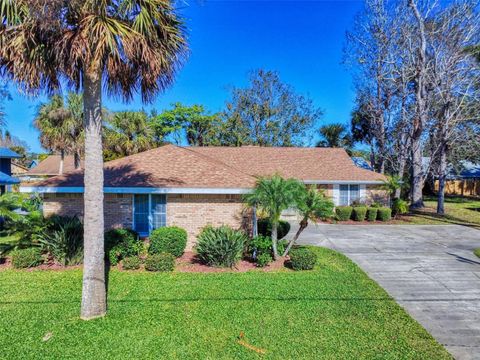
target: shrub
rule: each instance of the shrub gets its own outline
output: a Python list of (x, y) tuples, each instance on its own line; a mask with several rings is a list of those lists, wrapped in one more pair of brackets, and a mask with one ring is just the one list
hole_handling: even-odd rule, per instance
[(396, 199), (394, 200), (392, 206), (392, 212), (394, 216), (399, 215), (406, 214), (408, 211), (408, 204), (405, 200), (396, 198), (398, 199)]
[(175, 266), (175, 256), (169, 253), (160, 253), (158, 254), (152, 254), (148, 256), (145, 262), (145, 269), (149, 271), (164, 272), (173, 271)]
[(136, 256), (140, 253), (143, 247), (143, 243), (139, 238), (137, 233), (133, 230), (120, 228), (110, 230), (105, 233), (105, 252), (107, 255), (111, 265), (115, 266), (121, 260), (127, 257)]
[(383, 206), (381, 204), (377, 202), (374, 202), (369, 206), (373, 208), (379, 208)]
[(356, 221), (364, 221), (366, 217), (367, 209), (367, 207), (363, 206), (353, 207), (353, 219)]
[(378, 219), (385, 222), (385, 221), (389, 221), (391, 218), (392, 209), (385, 207), (380, 207), (382, 208), (378, 208)]
[(150, 241), (149, 253), (152, 254), (160, 253), (164, 252), (172, 254), (176, 257), (180, 257), (184, 252), (187, 242), (187, 234), (186, 230), (178, 227), (173, 226), (171, 227), (162, 227), (154, 230), (149, 237)]
[(43, 231), (38, 236), (39, 242), (41, 245), (42, 250), (47, 252), (58, 262), (64, 265), (77, 265), (83, 263), (83, 225), (77, 217), (71, 217), (53, 216), (45, 220), (47, 224)]
[(335, 210), (337, 217), (339, 221), (348, 221), (351, 217), (353, 209), (352, 207), (348, 206), (337, 206)]
[(271, 238), (261, 235), (257, 235), (259, 236), (254, 237), (248, 241), (245, 253), (246, 257), (255, 260), (258, 256), (266, 253), (268, 254), (272, 254), (272, 242)]
[[(267, 237), (271, 237), (271, 231), (272, 229), (270, 221), (267, 219), (258, 219), (257, 223), (258, 229), (258, 234)], [(287, 221), (280, 220), (277, 230), (277, 239), (281, 239), (287, 235), (290, 230), (290, 225)]]
[(264, 267), (266, 266), (273, 261), (273, 260), (272, 256), (268, 253), (263, 253), (258, 256), (256, 260), (256, 266), (259, 267)]
[(367, 211), (367, 217), (368, 221), (372, 221), (370, 222), (376, 221), (377, 218), (378, 208), (374, 207), (369, 207)]
[(140, 258), (137, 256), (133, 256), (131, 257), (127, 257), (123, 259), (122, 264), (122, 269), (127, 270), (136, 270), (140, 268), (141, 262)]
[(202, 231), (198, 238), (198, 242), (196, 246), (197, 255), (202, 262), (210, 266), (231, 267), (239, 261), (246, 241), (246, 236), (242, 231), (238, 231), (226, 226), (215, 228), (207, 225)]
[(41, 254), (41, 252), (39, 248), (32, 247), (32, 248), (23, 249), (19, 250), (15, 250), (11, 252), (11, 256), (12, 266), (15, 268), (27, 268), (34, 267), (40, 265), (43, 261)]
[(317, 255), (311, 249), (300, 247), (296, 247), (298, 248), (293, 248), (290, 252), (290, 265), (292, 269), (297, 270), (309, 270), (313, 269), (317, 261)]

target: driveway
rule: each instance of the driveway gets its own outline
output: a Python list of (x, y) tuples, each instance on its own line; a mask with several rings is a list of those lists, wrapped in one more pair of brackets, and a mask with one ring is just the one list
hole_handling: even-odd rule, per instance
[[(310, 225), (300, 237), (299, 243), (328, 247), (343, 253), (354, 261), (387, 291), (391, 296), (432, 334), (457, 359), (480, 359), (480, 259), (471, 253), (473, 249), (480, 246), (480, 231), (467, 227), (452, 225), (424, 226), (404, 225)], [(292, 228), (291, 234), (297, 229)]]

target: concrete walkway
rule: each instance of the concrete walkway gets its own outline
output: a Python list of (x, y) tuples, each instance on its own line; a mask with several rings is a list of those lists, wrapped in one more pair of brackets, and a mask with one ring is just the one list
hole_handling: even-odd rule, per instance
[[(403, 307), (433, 335), (457, 359), (480, 359), (480, 259), (473, 255), (472, 250), (480, 245), (480, 231), (467, 227), (452, 225), (439, 226), (391, 225), (310, 225), (300, 237), (299, 243), (323, 246), (342, 252), (353, 260), (388, 292)], [(296, 230), (293, 226), (289, 236)]]

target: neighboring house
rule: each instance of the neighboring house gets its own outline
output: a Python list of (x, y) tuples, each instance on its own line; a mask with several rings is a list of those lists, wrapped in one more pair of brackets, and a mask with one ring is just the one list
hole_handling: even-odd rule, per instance
[(29, 168), (20, 164), (16, 162), (12, 162), (11, 165), (11, 171), (13, 176), (18, 177), (25, 173), (29, 171)]
[[(321, 148), (279, 148), (247, 146), (243, 147), (180, 147), (172, 145), (166, 145), (158, 148), (105, 163), (105, 228), (120, 227), (132, 228), (145, 237), (155, 228), (167, 225), (176, 225), (187, 229), (190, 249), (203, 226), (226, 224), (237, 228), (250, 223), (250, 212), (243, 203), (242, 196), (253, 188), (258, 176), (269, 176), (277, 173), (288, 178), (295, 178), (324, 190), (337, 205), (345, 205), (357, 201), (370, 202), (375, 201), (388, 202), (388, 194), (380, 188), (385, 177), (380, 174), (356, 167), (343, 149)], [(43, 208), (45, 214), (82, 215), (84, 186), (82, 169), (53, 177), (28, 186), (21, 186), (21, 192), (37, 192), (43, 194), (44, 201)]]
[[(445, 190), (445, 195), (477, 196), (480, 196), (480, 164), (476, 164), (469, 161), (461, 161), (459, 170), (452, 167), (454, 166), (449, 166)], [(438, 180), (435, 180), (434, 190), (438, 192), (439, 185)]]
[(18, 158), (22, 157), (15, 152), (7, 148), (0, 147), (0, 193), (4, 194), (5, 192), (10, 190), (11, 185), (19, 184), (20, 180), (12, 176), (12, 159)]
[[(21, 182), (28, 182), (37, 181), (41, 179), (52, 177), (61, 174), (61, 155), (50, 155), (35, 166), (30, 168), (27, 172), (21, 175)], [(63, 168), (63, 173), (67, 173), (75, 170), (74, 163), (74, 155), (67, 155), (64, 157)], [(81, 165), (83, 168), (83, 161), (81, 161)]]

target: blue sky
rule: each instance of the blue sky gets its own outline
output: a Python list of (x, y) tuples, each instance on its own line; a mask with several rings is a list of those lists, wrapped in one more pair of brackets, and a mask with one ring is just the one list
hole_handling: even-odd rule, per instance
[[(159, 95), (153, 104), (143, 105), (138, 98), (128, 104), (104, 96), (104, 104), (111, 110), (134, 109), (154, 109), (161, 110), (178, 101), (188, 104), (203, 104), (212, 112), (221, 110), (229, 95), (228, 86), (245, 86), (248, 70), (259, 68), (279, 71), (282, 80), (294, 86), (297, 92), (308, 95), (314, 100), (315, 105), (323, 109), (325, 113), (321, 123), (348, 122), (354, 99), (351, 76), (341, 63), (345, 32), (351, 28), (354, 16), (362, 7), (362, 1), (190, 1), (182, 11), (186, 19), (190, 48), (190, 56), (180, 72), (174, 85), (163, 94)], [(29, 98), (19, 94), (14, 87), (9, 87), (13, 100), (5, 103), (7, 127), (13, 134), (28, 143), (32, 151), (41, 151), (36, 130), (31, 125), (36, 108), (40, 102), (45, 101), (45, 97)]]

